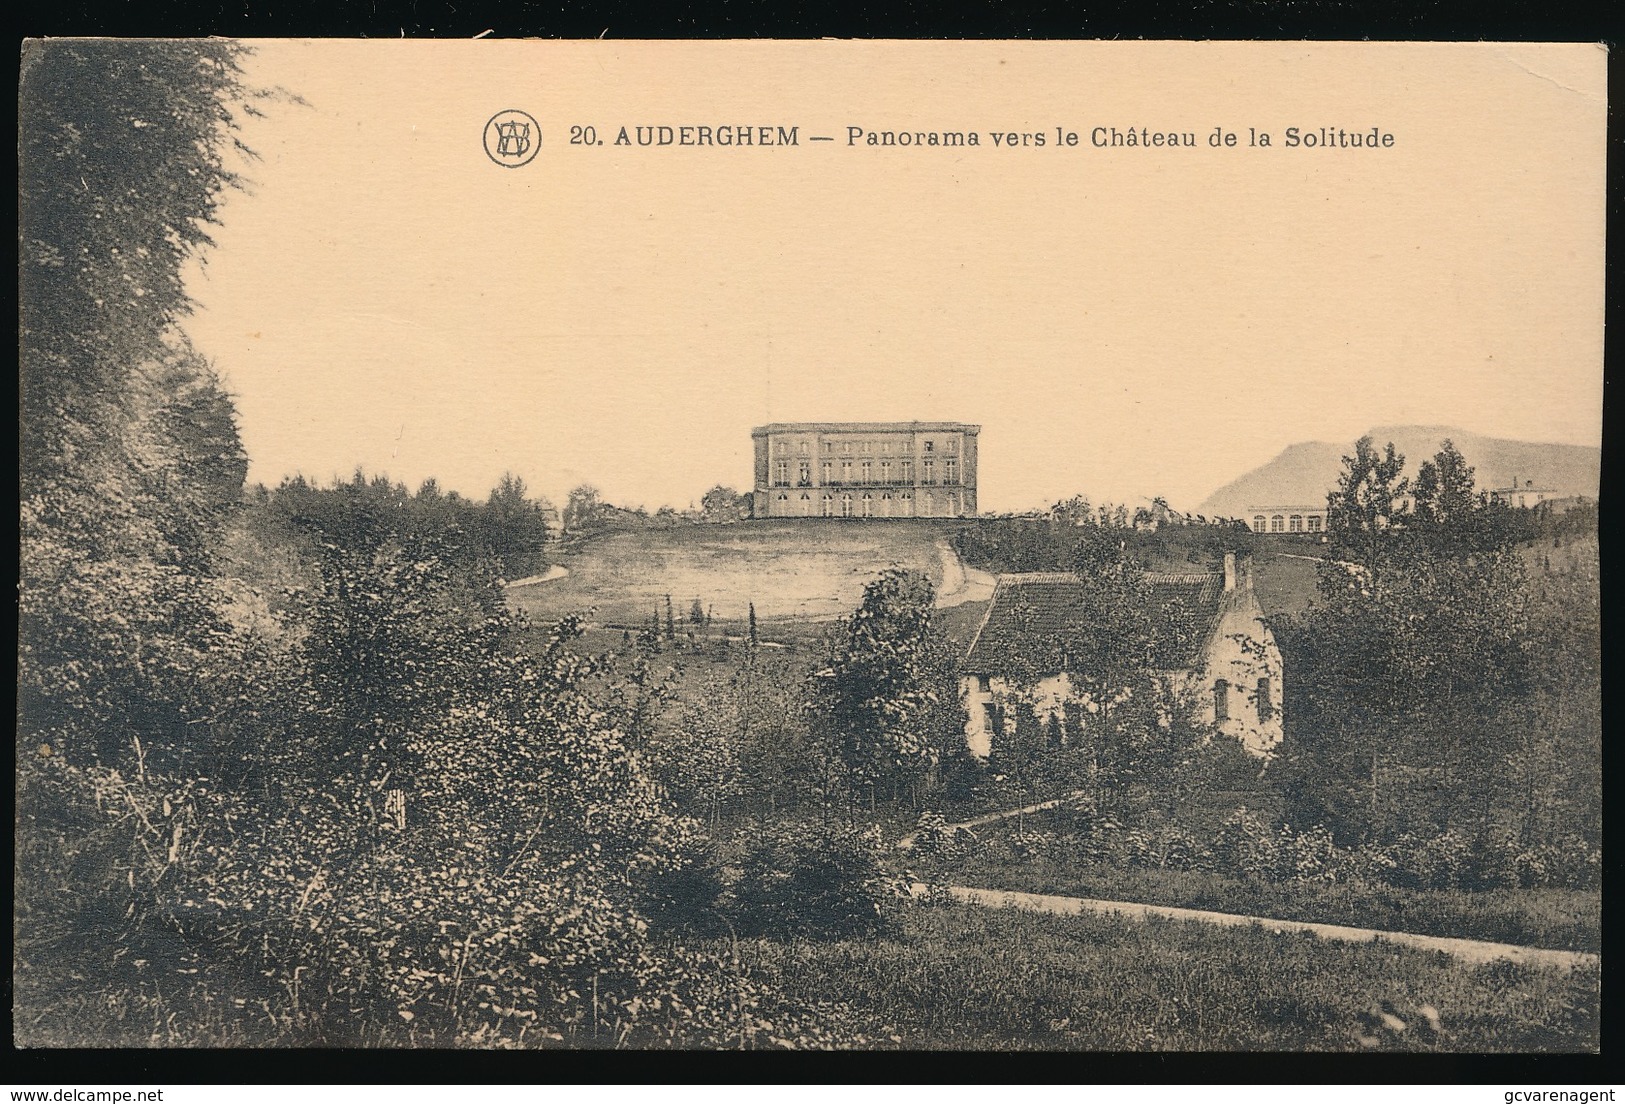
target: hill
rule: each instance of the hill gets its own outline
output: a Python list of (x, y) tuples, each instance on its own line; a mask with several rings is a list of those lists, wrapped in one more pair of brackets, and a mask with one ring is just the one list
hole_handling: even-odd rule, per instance
[(853, 519), (838, 521), (761, 521), (615, 533), (563, 548), (552, 559), (565, 573), (510, 588), (510, 602), (540, 621), (576, 613), (597, 624), (645, 625), (657, 609), (664, 618), (665, 596), (670, 594), (677, 620), (685, 619), (696, 597), (716, 621), (738, 625), (753, 603), (760, 619), (825, 620), (846, 615), (858, 606), (864, 586), (881, 570), (893, 564), (927, 574), (945, 606), (987, 597), (992, 578), (964, 568), (943, 538), (961, 525), (961, 521)]
[[(1406, 459), (1406, 475), (1414, 476), (1423, 461), (1437, 452), (1443, 439), (1450, 438), (1475, 470), (1476, 485), (1482, 490), (1528, 480), (1566, 495), (1597, 496), (1600, 476), (1600, 449), (1595, 447), (1521, 441), (1483, 436), (1459, 429), (1437, 426), (1384, 426), (1367, 431), (1380, 448), (1391, 440)], [(1320, 503), (1335, 485), (1343, 456), (1353, 452), (1353, 441), (1342, 444), (1309, 441), (1290, 445), (1272, 460), (1214, 491), (1196, 510), (1207, 516), (1240, 517), (1252, 506)]]

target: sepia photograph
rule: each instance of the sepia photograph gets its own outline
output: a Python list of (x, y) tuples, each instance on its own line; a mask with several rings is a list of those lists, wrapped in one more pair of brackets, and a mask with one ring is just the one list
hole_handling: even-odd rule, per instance
[(20, 549), (12, 1002), (14, 1047), (1492, 1054), (1600, 1054), (1603, 840), (1600, 561), (1607, 49), (1595, 43), (506, 40), (40, 38), (23, 42), (19, 69)]

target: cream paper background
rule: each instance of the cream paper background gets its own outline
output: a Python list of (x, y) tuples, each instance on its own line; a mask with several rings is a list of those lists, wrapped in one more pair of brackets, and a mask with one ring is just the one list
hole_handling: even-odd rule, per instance
[[(1018, 510), (1078, 492), (1115, 501), (1160, 494), (1182, 507), (1297, 440), (1349, 441), (1373, 424), (1426, 423), (1527, 440), (1598, 444), (1601, 423), (1606, 50), (1596, 45), (1226, 43), (556, 42), (485, 41), (280, 41), (256, 43), (248, 78), (302, 96), (244, 124), (252, 188), (225, 203), (215, 249), (189, 283), (201, 307), (187, 327), (236, 395), (253, 481), (379, 471), (480, 496), (508, 469), (556, 500), (585, 479), (619, 503), (687, 506), (714, 482), (750, 487), (750, 426), (773, 420), (950, 419), (981, 423), (981, 507)], [(797, 148), (615, 148), (618, 127), (759, 124), (800, 128)], [(543, 149), (527, 167), (499, 169), (480, 148), (486, 119), (517, 107), (541, 121)], [(978, 130), (980, 148), (848, 147), (846, 126), (878, 130)], [(1382, 129), (1396, 135), (1390, 150), (1283, 149), (1284, 128)], [(1197, 149), (1093, 149), (1088, 134), (1097, 125), (1197, 132)], [(1045, 131), (1045, 148), (994, 147), (991, 131)], [(570, 146), (568, 127), (591, 124), (606, 145)], [(1234, 149), (1207, 145), (1215, 126), (1239, 133)], [(1247, 148), (1248, 127), (1273, 133), (1274, 148)], [(1056, 126), (1079, 132), (1078, 147), (1056, 147)]]

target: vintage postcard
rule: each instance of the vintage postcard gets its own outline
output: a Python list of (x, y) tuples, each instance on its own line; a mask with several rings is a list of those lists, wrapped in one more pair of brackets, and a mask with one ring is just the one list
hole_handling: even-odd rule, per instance
[(21, 549), (13, 991), (17, 1046), (1591, 1052), (1600, 1048), (1601, 699), (1598, 528), (1604, 297), (1606, 48), (1595, 44), (1214, 42), (54, 40), (25, 43), (20, 68)]

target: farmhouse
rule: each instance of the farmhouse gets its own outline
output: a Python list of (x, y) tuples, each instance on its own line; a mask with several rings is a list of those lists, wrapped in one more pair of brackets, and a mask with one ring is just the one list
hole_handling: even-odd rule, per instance
[[(1251, 562), (1226, 554), (1223, 573), (1149, 574), (1154, 671), (1176, 690), (1192, 695), (1198, 704), (1198, 718), (1240, 741), (1252, 755), (1267, 756), (1282, 739), (1282, 661), (1276, 642), (1266, 626), (1253, 589)], [(1070, 573), (1003, 575), (961, 666), (960, 694), (968, 712), (966, 743), (973, 754), (986, 758), (998, 730), (1013, 731), (1014, 713), (1004, 706), (1025, 691), (1042, 718), (1067, 724), (1067, 704), (1077, 704), (1070, 676), (1078, 673), (1064, 641), (1090, 634), (1112, 632), (1112, 626), (1088, 624), (1087, 583)]]
[(1536, 487), (1532, 480), (1526, 480), (1520, 485), (1516, 478), (1509, 487), (1495, 488), (1488, 492), (1491, 498), (1514, 508), (1532, 508), (1560, 497), (1560, 492), (1549, 488)]
[(754, 459), (753, 515), (758, 518), (866, 518), (963, 517), (976, 515), (977, 442), (980, 426), (953, 422), (826, 423), (776, 423), (753, 429)]

